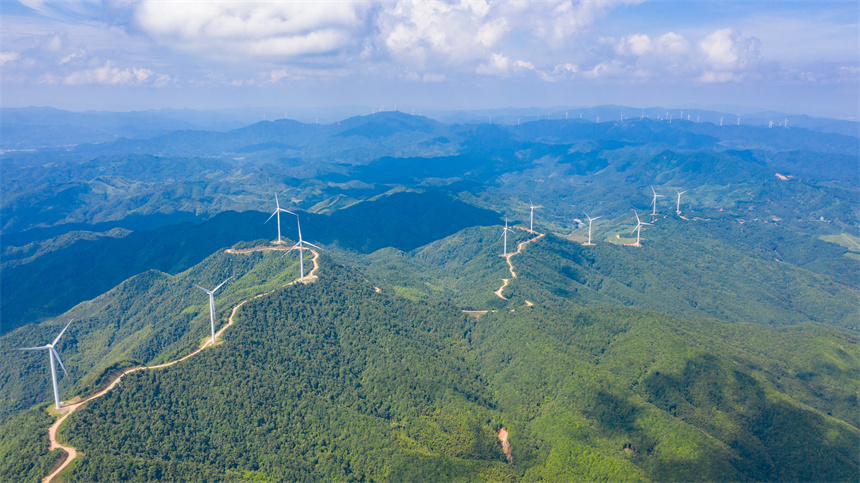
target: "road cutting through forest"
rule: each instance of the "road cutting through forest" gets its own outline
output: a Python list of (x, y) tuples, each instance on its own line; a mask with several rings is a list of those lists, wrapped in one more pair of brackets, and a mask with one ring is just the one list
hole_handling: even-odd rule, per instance
[[(521, 252), (524, 246), (535, 241), (536, 241), (545, 236), (546, 235), (542, 233), (537, 236), (519, 243), (516, 251), (503, 256), (505, 257), (512, 277), (517, 279), (517, 275), (515, 272), (511, 261), (511, 257)], [(501, 287), (493, 293), (505, 300), (509, 300), (503, 295), (503, 291), (511, 279), (503, 278), (503, 283)], [(532, 233), (536, 233), (536, 232), (520, 228), (525, 231), (529, 231)]]
[[(130, 368), (122, 372), (105, 388), (80, 401), (64, 406), (59, 410), (63, 415), (53, 423), (49, 430), (50, 450), (61, 449), (68, 455), (63, 462), (41, 481), (44, 483), (48, 483), (65, 469), (78, 455), (76, 448), (59, 443), (57, 438), (59, 429), (66, 418), (79, 408), (88, 402), (103, 396), (116, 386), (125, 375), (142, 370), (150, 370), (168, 367), (194, 356), (213, 344), (212, 339), (207, 338), (205, 342), (196, 350), (176, 360), (153, 366), (143, 366)], [(308, 283), (318, 278), (316, 274), (319, 268), (319, 253), (311, 248), (313, 268), (304, 279), (297, 279), (278, 288), (255, 296), (245, 300), (233, 307), (227, 323), (215, 335), (216, 342), (224, 331), (233, 324), (235, 314), (240, 307), (250, 301), (270, 294), (279, 289), (299, 282)], [(268, 251), (272, 250), (283, 251), (280, 247), (255, 247), (247, 249), (236, 250), (228, 249), (224, 253), (237, 254), (245, 254), (257, 251)]]

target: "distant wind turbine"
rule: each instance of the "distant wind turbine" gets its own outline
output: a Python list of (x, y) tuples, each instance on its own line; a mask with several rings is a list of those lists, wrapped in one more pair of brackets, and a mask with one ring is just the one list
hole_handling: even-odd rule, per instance
[(720, 126), (723, 126), (723, 121), (724, 117), (721, 117), (720, 120)]
[(682, 194), (688, 192), (686, 191), (680, 191), (676, 188), (675, 190), (677, 194), (677, 202), (676, 211), (679, 215), (681, 213), (680, 206), (681, 193)]
[(788, 128), (786, 127), (788, 127), (787, 121), (787, 118), (785, 118), (784, 123), (784, 127)]
[(740, 123), (741, 117), (738, 117), (737, 120), (737, 124), (739, 127)]
[(298, 236), (299, 240), (294, 246), (290, 248), (287, 253), (294, 249), (298, 249), (300, 257), (300, 281), (303, 281), (304, 277), (303, 262), (303, 252), (305, 245), (322, 250), (321, 248), (308, 242), (303, 240), (302, 237), (300, 224), (300, 220), (299, 216), (295, 213), (284, 210), (288, 213), (295, 215), (297, 219)]
[(592, 222), (597, 219), (601, 218), (601, 216), (594, 217), (594, 218), (590, 217), (586, 212), (585, 214), (589, 222), (588, 240), (587, 245), (591, 246), (592, 245), (593, 245), (591, 241), (592, 237)]
[(276, 192), (276, 209), (264, 223), (266, 223), (274, 217), (277, 217), (276, 221), (278, 226), (278, 237), (276, 243), (280, 244), (282, 241), (280, 225), (280, 212), (286, 212), (287, 210), (282, 209), (279, 205), (278, 197)]
[(653, 212), (652, 210), (652, 215), (655, 216), (657, 215), (656, 210), (656, 202), (658, 197), (665, 197), (665, 195), (658, 195), (654, 189), (655, 188), (651, 187), (653, 195), (652, 202)]
[(507, 234), (509, 231), (513, 231), (512, 229), (508, 227), (508, 220), (506, 216), (505, 223), (505, 227), (504, 227), (502, 236), (500, 238), (504, 237), (504, 246), (503, 253), (505, 257), (507, 254)]
[(641, 222), (640, 218), (638, 217), (638, 213), (634, 210), (633, 210), (637, 220), (637, 224), (631, 232), (636, 231), (637, 233), (637, 238), (636, 242), (633, 246), (641, 246), (640, 241), (640, 239), (641, 227), (645, 225), (653, 225), (650, 223)]
[(196, 287), (202, 290), (207, 293), (209, 297), (210, 317), (211, 338), (212, 344), (215, 344), (215, 333), (214, 326), (215, 328), (214, 301), (214, 293), (233, 277), (229, 277), (213, 289), (209, 290), (197, 284), (192, 284)]
[(598, 114), (596, 121), (598, 124), (599, 122), (600, 116)]
[(769, 128), (772, 128), (774, 123), (773, 119), (772, 121), (771, 119), (769, 122)]
[(533, 231), (533, 226), (534, 210), (535, 208), (539, 208), (541, 206), (534, 206), (530, 198), (530, 231), (534, 232)]
[(55, 347), (55, 346), (61, 337), (72, 322), (71, 319), (66, 326), (62, 330), (58, 336), (54, 339), (52, 343), (42, 346), (37, 347), (21, 348), (15, 350), (48, 350), (49, 356), (49, 361), (51, 372), (55, 404), (55, 409), (60, 409), (60, 404), (58, 392), (57, 379), (54, 360), (55, 357), (60, 366), (68, 378), (69, 376)]

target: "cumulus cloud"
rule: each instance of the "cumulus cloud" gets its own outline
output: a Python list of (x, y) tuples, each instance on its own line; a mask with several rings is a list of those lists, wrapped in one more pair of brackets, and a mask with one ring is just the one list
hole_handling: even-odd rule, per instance
[(703, 56), (704, 61), (714, 70), (723, 71), (735, 71), (743, 69), (759, 61), (761, 57), (760, 52), (760, 42), (755, 38), (745, 38), (738, 32), (731, 28), (717, 30), (707, 36), (698, 43), (698, 47)]
[(140, 29), (158, 42), (180, 50), (233, 61), (244, 61), (248, 57), (272, 59), (331, 54), (352, 47), (364, 28), (364, 20), (369, 4), (361, 1), (339, 2), (248, 2), (226, 1), (194, 2), (166, 2), (155, 0), (144, 0), (136, 7), (134, 17)]

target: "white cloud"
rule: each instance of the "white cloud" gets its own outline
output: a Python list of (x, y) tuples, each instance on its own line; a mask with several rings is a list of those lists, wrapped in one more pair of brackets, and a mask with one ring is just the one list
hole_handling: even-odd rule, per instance
[(698, 47), (706, 64), (714, 70), (723, 71), (736, 71), (752, 65), (760, 60), (760, 42), (755, 38), (745, 38), (738, 32), (731, 28), (727, 28), (714, 31), (699, 42)]
[(10, 52), (0, 52), (0, 66), (4, 65), (11, 62), (18, 60), (20, 58), (20, 54), (17, 52), (8, 51)]
[(201, 2), (144, 0), (135, 8), (135, 19), (140, 29), (158, 42), (183, 51), (239, 62), (245, 61), (249, 57), (275, 59), (334, 53), (339, 50), (352, 48), (364, 28), (364, 15), (370, 4), (361, 1), (339, 2), (253, 2), (219, 1)]
[[(151, 70), (144, 68), (128, 68), (122, 69), (113, 65), (112, 61), (107, 61), (101, 66), (93, 68), (74, 71), (62, 78), (62, 83), (69, 85), (84, 85), (89, 84), (112, 85), (143, 85), (156, 74)], [(162, 74), (157, 74), (155, 84), (166, 85), (170, 80), (169, 76)], [(44, 78), (47, 83), (56, 83), (59, 79), (55, 76), (49, 75)]]
[(490, 56), (489, 61), (481, 64), (476, 68), (476, 73), (484, 75), (504, 75), (508, 74), (511, 62), (510, 59), (502, 54), (495, 53)]

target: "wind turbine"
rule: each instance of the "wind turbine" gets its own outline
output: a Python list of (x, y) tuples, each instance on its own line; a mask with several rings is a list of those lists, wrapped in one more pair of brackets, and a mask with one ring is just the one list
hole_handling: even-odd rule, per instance
[(592, 231), (592, 222), (597, 219), (601, 218), (601, 216), (594, 217), (594, 218), (590, 217), (586, 212), (585, 214), (589, 222), (589, 226), (588, 239), (587, 245), (592, 245), (591, 239)]
[(505, 223), (505, 228), (504, 226), (502, 237), (504, 237), (504, 253), (503, 251), (504, 256), (507, 256), (507, 234), (509, 231), (513, 231), (512, 229), (508, 227), (508, 221), (506, 216)]
[(266, 223), (274, 217), (277, 216), (278, 234), (277, 242), (278, 244), (282, 243), (281, 231), (280, 226), (280, 212), (287, 212), (287, 210), (282, 209), (279, 205), (278, 197), (276, 192), (276, 209), (264, 223)]
[(300, 256), (300, 281), (303, 281), (304, 277), (303, 262), (303, 255), (304, 245), (316, 248), (322, 250), (321, 248), (317, 246), (303, 240), (302, 237), (300, 225), (300, 220), (299, 216), (295, 213), (285, 210), (285, 212), (295, 215), (297, 219), (298, 237), (299, 239), (297, 243), (286, 252), (292, 251), (294, 249), (298, 249)]
[(535, 208), (539, 208), (541, 206), (534, 206), (530, 198), (530, 231), (533, 232), (533, 220), (534, 210)]
[(774, 123), (773, 119), (772, 121), (771, 119), (769, 122), (769, 128), (772, 128)]
[(724, 117), (721, 117), (720, 120), (720, 126), (723, 126), (723, 121)]
[(677, 194), (677, 202), (676, 211), (679, 215), (681, 213), (680, 206), (680, 202), (681, 194), (688, 192), (686, 191), (680, 191), (676, 189), (675, 190)]
[(655, 188), (651, 187), (653, 195), (652, 202), (653, 211), (652, 212), (652, 216), (656, 216), (657, 215), (656, 210), (656, 202), (658, 197), (665, 197), (665, 195), (658, 195), (654, 189)]
[(645, 225), (653, 225), (650, 223), (641, 222), (640, 218), (638, 217), (638, 213), (634, 210), (633, 210), (637, 220), (637, 224), (631, 232), (636, 231), (637, 233), (637, 238), (636, 242), (633, 246), (641, 246), (640, 241), (640, 237), (641, 227)]
[(55, 403), (55, 408), (60, 410), (60, 402), (58, 392), (57, 379), (54, 360), (55, 357), (60, 366), (68, 378), (69, 376), (55, 347), (55, 346), (61, 337), (72, 322), (71, 319), (66, 326), (62, 330), (58, 336), (54, 339), (52, 343), (42, 346), (37, 347), (21, 348), (15, 350), (48, 350), (49, 356)]
[(202, 290), (208, 294), (209, 298), (210, 316), (211, 336), (212, 344), (215, 345), (215, 332), (214, 327), (215, 323), (214, 306), (214, 293), (233, 277), (229, 277), (225, 280), (223, 282), (213, 289), (209, 290), (197, 284), (192, 284), (196, 287)]
[(737, 120), (737, 124), (739, 127), (740, 123), (741, 117), (738, 117)]

